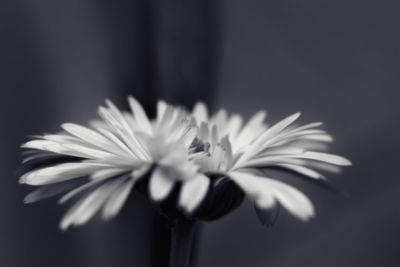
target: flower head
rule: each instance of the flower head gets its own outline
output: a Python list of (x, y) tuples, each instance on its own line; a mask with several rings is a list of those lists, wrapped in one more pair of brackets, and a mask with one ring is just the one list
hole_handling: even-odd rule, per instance
[(109, 219), (117, 214), (134, 188), (149, 197), (169, 219), (181, 216), (197, 219), (212, 220), (223, 216), (238, 206), (246, 195), (254, 200), (258, 217), (265, 223), (266, 213), (279, 203), (296, 217), (306, 220), (314, 215), (314, 209), (310, 200), (300, 190), (269, 176), (268, 169), (277, 168), (299, 174), (324, 185), (326, 180), (318, 170), (337, 171), (340, 166), (351, 165), (348, 160), (339, 156), (321, 152), (332, 139), (326, 132), (318, 128), (322, 123), (312, 123), (301, 126), (293, 126), (300, 114), (296, 113), (271, 126), (265, 124), (266, 112), (259, 111), (245, 124), (239, 114), (230, 115), (223, 109), (209, 117), (207, 107), (201, 103), (196, 104), (192, 113), (159, 100), (156, 118), (150, 120), (136, 99), (128, 97), (131, 112), (122, 112), (109, 101), (98, 109), (100, 120), (92, 121), (88, 127), (70, 123), (61, 125), (64, 131), (58, 134), (45, 134), (22, 145), (28, 151), (22, 165), (26, 169), (19, 181), (23, 183), (40, 187), (25, 198), (28, 203), (63, 193), (58, 203), (64, 203), (72, 199), (76, 200), (62, 220), (60, 226), (65, 229), (72, 225), (83, 225), (100, 210), (104, 219)]
[[(61, 228), (65, 229), (72, 225), (79, 225), (88, 221), (98, 210), (102, 209), (102, 215), (106, 220), (116, 215), (123, 205), (136, 182), (150, 172), (149, 195), (155, 201), (161, 201), (169, 195), (175, 183), (180, 182), (182, 186), (179, 198), (179, 206), (187, 213), (192, 212), (199, 204), (208, 188), (209, 180), (206, 176), (198, 172), (198, 166), (188, 159), (197, 155), (189, 155), (189, 147), (198, 133), (191, 116), (181, 109), (168, 105), (162, 101), (158, 102), (157, 117), (153, 120), (149, 119), (141, 106), (134, 98), (130, 97), (129, 103), (133, 113), (123, 113), (108, 100), (107, 107), (99, 107), (99, 114), (102, 120), (93, 122), (91, 127), (68, 123), (61, 125), (65, 132), (54, 135), (44, 135), (22, 145), (23, 148), (31, 149), (31, 156), (25, 158), (24, 163), (28, 165), (34, 161), (42, 163), (40, 167), (29, 171), (20, 177), (20, 182), (37, 186), (43, 186), (26, 197), (25, 202), (31, 202), (66, 191), (59, 202), (63, 203), (78, 195), (79, 200), (71, 207), (61, 222)], [(61, 163), (43, 167), (43, 165), (50, 164), (60, 158)]]
[(351, 165), (350, 161), (340, 156), (317, 151), (326, 148), (325, 144), (334, 140), (325, 131), (317, 129), (323, 123), (312, 123), (301, 126), (292, 126), (301, 113), (296, 113), (269, 127), (263, 122), (267, 114), (262, 111), (256, 114), (242, 127), (242, 117), (238, 115), (229, 116), (222, 109), (209, 119), (206, 106), (198, 102), (193, 111), (193, 116), (200, 125), (198, 137), (206, 148), (208, 156), (195, 159), (201, 170), (207, 172), (219, 173), (222, 179), (229, 179), (235, 182), (255, 203), (259, 216), (263, 210), (269, 210), (279, 203), (295, 216), (305, 221), (314, 215), (314, 209), (312, 203), (305, 195), (295, 188), (287, 184), (272, 178), (268, 174), (268, 169), (277, 168), (297, 173), (310, 179), (317, 181), (325, 182), (324, 176), (314, 169), (337, 171), (339, 166)]

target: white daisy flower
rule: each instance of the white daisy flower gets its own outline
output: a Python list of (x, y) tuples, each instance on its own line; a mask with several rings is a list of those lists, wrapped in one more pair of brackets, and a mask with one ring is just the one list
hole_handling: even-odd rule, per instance
[(117, 214), (134, 188), (148, 196), (151, 200), (159, 204), (160, 211), (171, 220), (182, 218), (211, 220), (221, 217), (240, 205), (245, 194), (254, 200), (258, 217), (267, 224), (268, 212), (279, 203), (295, 216), (306, 221), (315, 214), (310, 200), (296, 188), (270, 177), (266, 172), (269, 168), (278, 168), (297, 173), (319, 184), (327, 185), (321, 171), (338, 171), (340, 166), (351, 165), (350, 161), (339, 156), (321, 152), (333, 138), (318, 128), (322, 123), (312, 123), (297, 127), (292, 124), (301, 115), (297, 113), (270, 127), (264, 122), (266, 115), (264, 111), (257, 112), (244, 126), (242, 117), (236, 114), (228, 116), (227, 111), (221, 110), (209, 118), (207, 107), (199, 102), (191, 114), (162, 101), (158, 102), (156, 119), (150, 120), (139, 103), (134, 98), (128, 97), (132, 112), (122, 112), (108, 100), (106, 107), (99, 107), (100, 120), (92, 121), (90, 127), (69, 123), (61, 125), (65, 132), (57, 134), (46, 134), (26, 143), (21, 146), (29, 150), (23, 164), (25, 171), (19, 182), (40, 187), (24, 199), (28, 203), (63, 193), (59, 203), (77, 199), (61, 221), (60, 227), (66, 230), (69, 226), (84, 224), (100, 210), (103, 218), (108, 220)]
[(150, 198), (158, 202), (164, 200), (171, 192), (176, 183), (182, 184), (179, 195), (178, 204), (183, 211), (189, 214), (195, 210), (206, 194), (209, 186), (209, 178), (198, 172), (198, 167), (191, 160), (202, 154), (189, 153), (189, 148), (196, 137), (197, 131), (191, 116), (181, 109), (168, 105), (162, 101), (158, 101), (157, 114), (155, 120), (150, 120), (139, 103), (133, 97), (129, 97), (129, 102), (132, 112), (122, 112), (107, 100), (107, 107), (99, 107), (99, 113), (101, 120), (93, 122), (91, 128), (67, 122), (61, 126), (66, 131), (58, 134), (46, 134), (26, 143), (21, 146), (29, 150), (29, 155), (23, 162), (30, 170), (21, 176), (20, 183), (42, 187), (27, 196), (25, 202), (32, 202), (67, 191), (58, 202), (63, 203), (73, 198), (78, 199), (62, 219), (60, 226), (64, 230), (73, 225), (80, 225), (86, 223), (100, 208), (103, 219), (107, 219), (116, 215), (122, 207), (135, 184), (148, 173), (151, 173), (148, 188)]
[(208, 173), (217, 173), (220, 178), (216, 183), (226, 180), (231, 180), (244, 191), (246, 195), (253, 199), (255, 203), (257, 214), (263, 222), (267, 223), (262, 212), (271, 210), (278, 202), (298, 219), (307, 220), (314, 215), (314, 209), (310, 200), (299, 190), (287, 184), (270, 177), (265, 171), (271, 168), (277, 168), (294, 172), (315, 181), (325, 184), (325, 177), (317, 170), (338, 171), (340, 166), (351, 165), (350, 161), (339, 156), (318, 151), (325, 148), (325, 143), (332, 142), (332, 137), (322, 130), (316, 128), (323, 123), (312, 123), (297, 127), (292, 125), (301, 113), (294, 114), (270, 127), (263, 122), (267, 114), (262, 111), (256, 114), (242, 127), (242, 116), (236, 115), (228, 116), (224, 109), (209, 118), (207, 108), (203, 103), (199, 103), (194, 106), (193, 115), (199, 125), (198, 137), (208, 155), (207, 157), (201, 157), (193, 160), (200, 166), (201, 171)]

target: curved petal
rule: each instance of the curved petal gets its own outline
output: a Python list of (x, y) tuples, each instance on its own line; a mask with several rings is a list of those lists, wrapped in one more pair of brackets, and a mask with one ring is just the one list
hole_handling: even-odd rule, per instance
[(120, 211), (129, 195), (132, 189), (135, 182), (135, 179), (131, 179), (126, 182), (120, 185), (110, 197), (109, 199), (104, 206), (103, 210), (102, 215), (104, 219), (109, 219), (115, 216)]
[(32, 171), (23, 175), (20, 179), (20, 183), (24, 183), (32, 185), (41, 185), (61, 182), (64, 181), (88, 175), (97, 170), (103, 169), (107, 167), (107, 165), (98, 164), (92, 163), (78, 162), (80, 163), (65, 163), (53, 166)]
[(153, 133), (152, 132), (152, 127), (150, 121), (145, 112), (143, 108), (137, 100), (131, 96), (129, 96), (128, 99), (129, 104), (133, 112), (135, 119), (136, 122), (140, 129), (141, 130), (149, 134)]
[(202, 174), (198, 174), (195, 178), (183, 183), (179, 199), (179, 206), (185, 210), (189, 214), (193, 212), (197, 208), (204, 198), (207, 193), (209, 186), (210, 182), (209, 178)]
[(149, 189), (151, 198), (155, 201), (160, 201), (164, 199), (168, 196), (172, 189), (175, 183), (175, 182), (172, 178), (167, 175), (165, 171), (161, 167), (157, 167), (153, 172), (151, 178), (150, 177)]
[(243, 172), (233, 172), (228, 175), (233, 180), (252, 198), (253, 198), (257, 206), (262, 209), (268, 209), (274, 206), (277, 199), (291, 214), (302, 220), (307, 220), (314, 215), (314, 209), (311, 202), (303, 193), (291, 186), (286, 184), (266, 177), (262, 177)]
[(125, 178), (121, 178), (104, 184), (97, 188), (92, 192), (88, 193), (86, 197), (82, 199), (72, 206), (65, 216), (63, 218), (60, 224), (60, 229), (65, 230), (71, 225), (81, 225), (85, 223), (93, 217), (93, 216), (101, 207), (110, 196), (110, 193), (114, 191), (119, 185), (119, 184), (123, 182)]
[(196, 119), (196, 123), (199, 125), (203, 122), (207, 122), (208, 120), (208, 113), (207, 106), (202, 102), (197, 102), (194, 107), (192, 113), (195, 119)]

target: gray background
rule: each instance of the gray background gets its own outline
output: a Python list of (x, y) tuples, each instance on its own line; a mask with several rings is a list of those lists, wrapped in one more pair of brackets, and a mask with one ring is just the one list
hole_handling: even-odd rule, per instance
[[(56, 227), (66, 207), (58, 207), (54, 199), (26, 206), (21, 201), (30, 188), (19, 185), (14, 174), (20, 163), (19, 145), (27, 140), (27, 135), (58, 131), (60, 123), (67, 121), (83, 123), (94, 116), (96, 108), (107, 97), (124, 107), (125, 95), (130, 93), (143, 101), (151, 114), (155, 100), (161, 98), (190, 105), (199, 97), (215, 108), (224, 107), (248, 116), (260, 109), (269, 111), (269, 121), (274, 122), (296, 111), (303, 112), (302, 122), (325, 121), (325, 127), (336, 138), (332, 151), (350, 158), (354, 164), (340, 175), (331, 177), (332, 182), (349, 192), (350, 198), (340, 197), (311, 185), (293, 180), (315, 202), (317, 217), (305, 225), (283, 212), (274, 228), (267, 229), (260, 225), (249, 202), (224, 219), (204, 225), (199, 249), (198, 266), (399, 266), (400, 218), (400, 181), (398, 174), (400, 125), (399, 114), (399, 6), (397, 1), (310, 1), (238, 1), (194, 1), (184, 5), (179, 1), (98, 1), (80, 0), (10, 1), (0, 2), (0, 78), (0, 173), (0, 266), (161, 266), (165, 262), (167, 234), (148, 204), (138, 196), (132, 196), (119, 216), (110, 222), (104, 223), (97, 219), (85, 226), (62, 233)], [(174, 17), (181, 18), (183, 13), (188, 15), (171, 26), (185, 37), (170, 42), (163, 23)]]

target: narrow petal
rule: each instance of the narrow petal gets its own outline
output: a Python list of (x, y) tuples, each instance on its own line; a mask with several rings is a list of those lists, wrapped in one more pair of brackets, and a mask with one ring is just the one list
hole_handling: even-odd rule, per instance
[(138, 158), (148, 160), (150, 159), (147, 152), (141, 145), (138, 141), (132, 129), (126, 121), (122, 114), (121, 114), (117, 108), (113, 106), (109, 101), (108, 103), (111, 108), (112, 106), (112, 110), (109, 110), (103, 107), (99, 107), (99, 114), (103, 119), (104, 121), (108, 123), (113, 130), (118, 134), (123, 141), (129, 148), (131, 152), (135, 154)]
[(213, 149), (217, 146), (219, 139), (218, 128), (214, 125), (213, 124), (211, 131), (211, 136), (210, 140), (211, 148)]
[(242, 188), (249, 197), (253, 198), (256, 203), (260, 208), (267, 209), (272, 208), (275, 204), (275, 199), (272, 193), (272, 189), (269, 185), (268, 180), (263, 177), (261, 177), (242, 172), (230, 172), (228, 175), (238, 186)]
[(74, 205), (70, 209), (61, 221), (60, 226), (61, 230), (65, 230), (71, 225), (81, 225), (85, 223), (93, 217), (93, 216), (100, 208), (110, 196), (110, 193), (122, 183), (125, 178), (121, 178), (110, 182), (106, 183), (97, 188), (92, 192), (89, 193), (86, 197), (79, 201)]
[(175, 182), (174, 181), (171, 177), (168, 177), (164, 170), (160, 167), (157, 167), (153, 172), (151, 177), (149, 186), (150, 194), (151, 198), (155, 201), (160, 201), (164, 199), (168, 196), (171, 191), (173, 187)]
[(119, 175), (123, 173), (128, 171), (128, 169), (116, 168), (108, 168), (106, 169), (101, 169), (94, 172), (90, 175), (90, 178), (93, 180), (101, 180), (106, 179), (110, 177), (114, 177)]
[(51, 141), (61, 143), (69, 143), (67, 142), (74, 143), (78, 143), (82, 144), (83, 143), (82, 140), (74, 136), (62, 134), (45, 134), (47, 135), (43, 135), (42, 138)]
[(306, 151), (301, 157), (301, 158), (308, 159), (316, 160), (324, 162), (335, 165), (345, 166), (349, 166), (352, 165), (350, 161), (347, 159), (343, 157), (337, 155), (326, 153), (318, 152)]
[(171, 106), (166, 106), (166, 107), (163, 114), (162, 115), (161, 119), (159, 120), (157, 124), (156, 131), (162, 132), (166, 132), (169, 130), (170, 130), (168, 126), (170, 126), (173, 121), (174, 112), (174, 108)]
[[(53, 141), (47, 140), (33, 140), (21, 145), (22, 148), (26, 148), (35, 149), (61, 154), (77, 157), (85, 158), (88, 157), (93, 158), (94, 153), (96, 153), (96, 156), (105, 155), (100, 153), (106, 153), (99, 150), (93, 149), (88, 147), (83, 144), (69, 143), (61, 144)], [(108, 156), (112, 154), (107, 153)]]
[(226, 132), (227, 128), (227, 121), (228, 115), (226, 110), (224, 109), (220, 109), (216, 114), (212, 116), (211, 120), (210, 120), (212, 125), (216, 125), (220, 131), (222, 131)]
[(109, 140), (100, 134), (93, 130), (83, 126), (77, 124), (69, 123), (64, 123), (61, 127), (68, 132), (86, 142), (97, 147), (109, 149), (113, 149), (114, 146), (112, 144)]
[(31, 203), (48, 198), (52, 197), (75, 187), (78, 185), (82, 184), (82, 181), (66, 181), (68, 182), (64, 182), (55, 184), (51, 184), (43, 186), (33, 191), (27, 195), (24, 199), (24, 203)]
[(260, 145), (265, 146), (265, 143), (267, 143), (267, 141), (275, 136), (291, 124), (300, 117), (301, 114), (298, 112), (282, 120), (271, 127), (264, 132), (254, 143), (253, 147), (256, 147)]
[(291, 186), (286, 184), (266, 177), (262, 177), (242, 172), (231, 172), (229, 175), (248, 195), (254, 199), (257, 206), (262, 209), (269, 209), (275, 205), (275, 200), (279, 201), (291, 214), (302, 220), (307, 220), (314, 215), (314, 209), (311, 202), (303, 193)]
[(137, 100), (131, 96), (128, 97), (129, 104), (132, 110), (135, 117), (135, 119), (138, 125), (141, 129), (139, 129), (149, 134), (153, 133), (152, 132), (152, 127), (150, 121), (145, 112), (143, 108)]
[(239, 132), (243, 122), (243, 118), (239, 115), (235, 114), (231, 116), (228, 122), (227, 129), (227, 134), (228, 134), (231, 141), (234, 141), (236, 138)]
[(94, 171), (102, 169), (108, 166), (107, 165), (86, 163), (81, 162), (79, 163), (67, 163), (61, 164), (54, 166), (40, 169), (32, 171), (23, 175), (20, 179), (20, 183), (24, 183), (32, 185), (41, 185), (60, 182), (89, 175)]
[(165, 101), (161, 100), (160, 99), (157, 103), (157, 122), (160, 122), (163, 117), (165, 112), (167, 108), (167, 105)]
[[(111, 172), (110, 173), (108, 169), (103, 171), (105, 171), (106, 172), (99, 171), (94, 174), (95, 175), (101, 172), (101, 175), (97, 175), (94, 179), (92, 174), (92, 180), (70, 191), (59, 199), (58, 204), (63, 204), (77, 195), (83, 192), (92, 187), (94, 187), (98, 185), (105, 180), (109, 178), (113, 178), (117, 177), (120, 173), (116, 174), (112, 172), (116, 170), (111, 170)], [(122, 177), (130, 177), (130, 174), (126, 174), (124, 175), (119, 177), (118, 180)]]
[(210, 182), (209, 178), (202, 174), (198, 174), (195, 178), (183, 183), (179, 198), (179, 206), (185, 210), (189, 215), (197, 208), (204, 198), (207, 193), (209, 186)]
[(83, 145), (74, 144), (70, 143), (71, 144), (66, 143), (68, 144), (62, 144), (61, 147), (62, 150), (66, 151), (66, 153), (70, 152), (75, 153), (83, 157), (95, 159), (99, 159), (110, 158), (116, 157), (116, 155), (102, 150), (83, 146)]
[(264, 130), (265, 124), (264, 126), (264, 121), (267, 115), (268, 114), (264, 111), (260, 111), (253, 115), (252, 117), (238, 134), (237, 138), (233, 142), (234, 145), (233, 150), (236, 151), (245, 146), (250, 144), (255, 138), (259, 136), (260, 132), (258, 132)]
[(345, 158), (340, 156), (326, 153), (319, 152), (305, 151), (307, 152), (296, 154), (291, 154), (264, 156), (259, 158), (251, 159), (239, 165), (239, 164), (235, 165), (234, 169), (246, 168), (255, 167), (262, 167), (271, 165), (276, 164), (289, 163), (293, 159), (298, 159), (313, 160), (322, 162), (334, 165), (343, 166), (350, 166), (351, 162)]
[(185, 147), (189, 148), (190, 146), (193, 142), (197, 135), (198, 130), (196, 129), (198, 128), (192, 128), (187, 131), (187, 133), (181, 138), (183, 139), (182, 142), (184, 143)]
[(321, 134), (319, 135), (310, 135), (302, 137), (302, 139), (307, 140), (317, 141), (322, 142), (333, 142), (333, 137), (329, 135), (325, 134)]
[(103, 210), (102, 215), (104, 219), (109, 219), (113, 217), (117, 214), (118, 214), (121, 209), (126, 201), (132, 189), (135, 182), (134, 179), (131, 179), (126, 182), (120, 185), (111, 196), (107, 202), (104, 206)]
[(297, 131), (301, 131), (309, 129), (318, 127), (323, 125), (323, 123), (321, 122), (312, 122), (314, 123), (309, 123), (299, 127), (297, 127), (294, 129), (293, 130), (297, 132)]
[(124, 151), (129, 155), (135, 159), (138, 159), (138, 157), (130, 150), (128, 146), (123, 143), (115, 134), (108, 130), (102, 128), (98, 128), (96, 129), (104, 135), (117, 146), (123, 151)]
[(288, 169), (303, 175), (314, 179), (324, 179), (324, 176), (321, 174), (309, 168), (302, 166), (295, 165), (291, 164), (277, 164), (280, 166)]
[(209, 142), (210, 136), (210, 130), (207, 123), (203, 122), (203, 124), (202, 122), (199, 128), (198, 135), (198, 137), (199, 139), (205, 142)]
[(310, 161), (304, 160), (303, 165), (309, 167), (324, 171), (333, 173), (337, 174), (341, 172), (342, 168), (338, 166), (332, 165), (327, 163), (316, 161)]
[(222, 170), (227, 170), (231, 168), (233, 163), (233, 155), (232, 150), (231, 143), (228, 138), (229, 137), (224, 137), (223, 139), (222, 137), (220, 144), (224, 151), (224, 159), (223, 159), (221, 167), (224, 169)]
[(196, 122), (199, 126), (202, 122), (208, 122), (208, 112), (207, 107), (203, 102), (199, 102), (195, 104), (193, 111), (193, 115), (196, 120)]
[(47, 150), (46, 147), (50, 146), (48, 145), (52, 145), (57, 144), (53, 141), (45, 140), (31, 140), (21, 145), (22, 148), (33, 149), (43, 150)]

